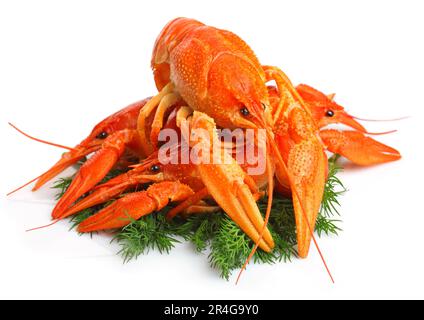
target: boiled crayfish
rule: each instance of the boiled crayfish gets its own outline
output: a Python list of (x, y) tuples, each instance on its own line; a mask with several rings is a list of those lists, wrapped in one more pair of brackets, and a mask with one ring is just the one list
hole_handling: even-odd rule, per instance
[[(356, 164), (369, 165), (400, 159), (399, 152), (367, 136), (368, 131), (334, 101), (332, 94), (328, 96), (309, 86), (301, 85), (295, 88), (287, 76), (277, 67), (262, 65), (248, 45), (234, 33), (208, 26), (193, 19), (177, 18), (166, 25), (158, 37), (154, 46), (151, 63), (158, 92), (155, 96), (130, 105), (100, 122), (86, 139), (68, 152), (49, 170), (39, 178), (33, 190), (37, 190), (50, 179), (88, 154), (95, 153), (80, 169), (69, 188), (54, 208), (52, 215), (57, 221), (89, 207), (114, 199), (123, 192), (138, 185), (151, 184), (146, 190), (131, 193), (117, 200), (80, 224), (79, 231), (84, 232), (121, 227), (142, 216), (161, 209), (171, 201), (181, 203), (168, 213), (169, 219), (181, 212), (213, 212), (220, 208), (263, 250), (271, 252), (275, 243), (267, 227), (275, 181), (279, 187), (292, 195), (295, 214), (299, 257), (307, 257), (327, 175), (327, 158), (325, 150), (341, 154)], [(258, 138), (252, 139), (255, 150), (264, 152), (264, 170), (258, 175), (249, 174), (249, 165), (235, 161), (234, 144), (223, 146), (216, 132), (217, 128), (262, 131), (265, 135), (265, 142), (261, 144)], [(187, 163), (160, 163), (160, 137), (166, 128), (174, 130), (181, 139), (172, 147), (177, 153), (184, 149), (181, 141), (186, 141), (185, 148), (192, 150), (201, 145), (200, 158), (210, 157), (214, 148), (219, 148), (218, 162), (191, 161)], [(103, 184), (98, 184), (116, 164), (124, 159), (128, 152), (136, 156), (139, 163), (127, 172)], [(255, 203), (264, 193), (268, 194), (268, 207), (264, 218)], [(331, 123), (345, 124), (356, 131), (342, 131), (322, 128)], [(200, 129), (209, 134), (202, 137), (194, 133)], [(204, 203), (205, 198), (213, 199), (216, 205)]]

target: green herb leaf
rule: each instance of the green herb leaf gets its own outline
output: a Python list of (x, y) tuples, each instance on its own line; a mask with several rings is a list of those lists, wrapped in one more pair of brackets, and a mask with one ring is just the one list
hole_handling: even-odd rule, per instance
[[(119, 253), (126, 262), (152, 250), (157, 250), (162, 253), (168, 253), (181, 239), (191, 242), (197, 252), (203, 252), (210, 248), (209, 261), (212, 267), (218, 270), (221, 276), (228, 280), (233, 270), (241, 268), (252, 249), (254, 244), (224, 212), (205, 214), (198, 214), (185, 218), (177, 217), (170, 221), (166, 220), (165, 215), (172, 205), (160, 211), (143, 217), (118, 230), (112, 241), (117, 241), (121, 247)], [(258, 249), (253, 258), (253, 263), (264, 263), (271, 264), (282, 261), (286, 262), (297, 256), (296, 248), (296, 228), (292, 201), (275, 193), (268, 226), (275, 242), (275, 248), (270, 254)], [(342, 221), (331, 218), (335, 215), (339, 215), (338, 208), (340, 207), (339, 198), (347, 190), (337, 176), (341, 169), (337, 162), (339, 156), (335, 155), (329, 159), (328, 177), (325, 187), (321, 208), (316, 223), (315, 231), (319, 237), (323, 235), (337, 235), (341, 230), (338, 224)], [(88, 217), (110, 204), (113, 200), (108, 203), (84, 210), (72, 216), (70, 220), (72, 229)], [(53, 187), (58, 189), (57, 200), (64, 195), (74, 176), (57, 180)], [(102, 180), (102, 183), (126, 171), (120, 170), (113, 170)], [(267, 198), (263, 198), (257, 203), (262, 214), (266, 214)]]

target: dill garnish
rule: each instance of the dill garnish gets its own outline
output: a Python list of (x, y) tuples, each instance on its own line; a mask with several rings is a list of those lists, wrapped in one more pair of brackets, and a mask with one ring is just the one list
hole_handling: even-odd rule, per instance
[[(241, 268), (254, 244), (228, 216), (223, 212), (193, 215), (187, 218), (177, 217), (170, 221), (165, 218), (166, 212), (171, 208), (168, 206), (161, 210), (133, 221), (129, 224), (116, 232), (112, 241), (117, 241), (121, 247), (119, 253), (125, 262), (135, 259), (151, 250), (157, 250), (161, 253), (168, 253), (175, 245), (183, 240), (192, 243), (195, 251), (199, 253), (204, 253), (209, 249), (208, 259), (211, 267), (217, 270), (222, 278), (229, 279), (233, 270)], [(296, 230), (292, 200), (275, 194), (268, 226), (275, 242), (275, 247), (271, 253), (267, 253), (261, 250), (257, 250), (252, 261), (256, 263), (264, 263), (271, 264), (279, 262), (286, 262), (297, 256), (296, 249)], [(336, 175), (342, 170), (337, 164), (338, 155), (329, 158), (328, 178), (325, 187), (321, 208), (316, 223), (315, 231), (319, 237), (326, 235), (337, 235), (341, 230), (339, 226), (340, 220), (332, 219), (335, 215), (340, 216), (338, 209), (340, 205), (339, 198), (346, 190), (342, 183)], [(112, 202), (84, 210), (71, 217), (71, 230), (88, 217)], [(66, 191), (72, 181), (73, 177), (58, 179), (54, 185), (58, 192), (55, 198), (59, 199)], [(263, 198), (257, 203), (263, 215), (266, 211), (267, 199)], [(119, 170), (113, 170), (102, 182), (106, 181), (123, 172)]]

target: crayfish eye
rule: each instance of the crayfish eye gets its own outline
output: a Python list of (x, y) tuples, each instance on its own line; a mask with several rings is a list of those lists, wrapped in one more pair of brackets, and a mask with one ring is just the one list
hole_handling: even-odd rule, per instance
[(151, 172), (158, 172), (160, 170), (160, 166), (158, 165), (152, 165), (150, 169)]
[(250, 114), (249, 109), (248, 111), (247, 106), (246, 108), (245, 106), (241, 108), (240, 111), (241, 114), (246, 117), (247, 116), (251, 115)]
[(108, 134), (108, 133), (104, 131), (102, 132), (95, 137), (98, 139), (102, 139), (102, 140), (106, 138), (107, 138)]
[(331, 110), (327, 110), (326, 112), (326, 116), (329, 117), (333, 117), (334, 116), (334, 112)]

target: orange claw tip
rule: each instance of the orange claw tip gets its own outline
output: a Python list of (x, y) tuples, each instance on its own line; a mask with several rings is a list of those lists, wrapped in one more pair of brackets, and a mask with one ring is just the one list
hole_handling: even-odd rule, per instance
[(123, 192), (127, 189), (128, 185), (119, 185), (114, 187), (108, 188), (105, 187), (99, 188), (94, 191), (89, 195), (79, 201), (64, 212), (61, 216), (62, 219), (70, 216), (83, 210), (108, 201), (112, 199)]
[(329, 151), (340, 154), (354, 163), (358, 165), (366, 166), (384, 163), (399, 160), (401, 156), (400, 152), (393, 148), (364, 135), (363, 133), (354, 131), (340, 131), (332, 129), (320, 131), (320, 136)]
[(84, 194), (93, 188), (103, 179), (116, 163), (123, 153), (127, 144), (135, 137), (133, 130), (123, 130), (115, 133), (107, 138), (102, 144), (102, 148), (83, 164), (67, 190), (57, 204), (52, 213), (53, 218), (61, 218), (62, 216), (70, 206)]
[[(274, 187), (273, 176), (274, 172), (271, 168), (271, 162), (269, 158), (267, 160), (268, 189), (268, 200), (267, 207), (265, 215), (265, 219), (264, 224), (259, 235), (259, 239), (255, 244), (248, 257), (245, 261), (241, 269), (236, 281), (236, 285), (238, 283), (242, 274), (245, 269), (258, 248), (260, 243), (266, 230), (271, 212), (273, 199), (273, 191)], [(274, 243), (271, 244), (274, 246)]]
[(65, 193), (56, 205), (52, 213), (52, 217), (56, 219), (58, 218), (62, 218), (67, 209), (84, 194), (92, 189), (97, 183), (103, 179), (117, 161), (120, 155), (115, 149), (102, 149), (86, 162), (84, 164), (80, 169)]
[(61, 158), (57, 163), (44, 173), (40, 176), (32, 190), (32, 191), (36, 191), (53, 178), (66, 169), (76, 163), (87, 155), (99, 149), (100, 145), (96, 147), (86, 148), (78, 147), (69, 152), (64, 153)]
[(156, 209), (156, 204), (154, 200), (148, 196), (147, 191), (141, 191), (141, 192), (130, 194), (118, 200), (82, 222), (78, 227), (78, 232), (82, 233), (122, 227), (128, 224), (132, 221), (138, 219), (142, 216), (152, 212)]

